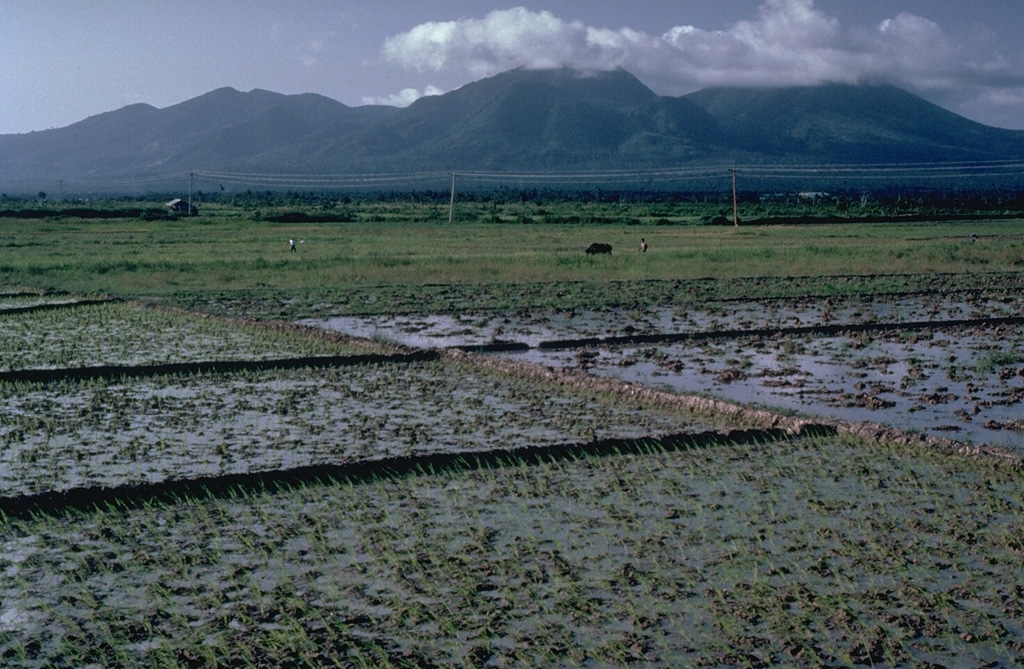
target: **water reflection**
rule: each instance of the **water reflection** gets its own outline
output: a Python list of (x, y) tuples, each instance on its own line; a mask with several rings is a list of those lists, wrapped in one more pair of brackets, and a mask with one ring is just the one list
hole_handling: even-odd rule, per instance
[(870, 323), (902, 323), (1020, 316), (1021, 300), (993, 300), (983, 297), (951, 299), (941, 295), (912, 295), (746, 301), (721, 302), (702, 309), (675, 307), (533, 311), (496, 315), (423, 315), (352, 317), (302, 321), (307, 324), (365, 337), (382, 337), (411, 346), (431, 348), (516, 342), (531, 346), (529, 351), (497, 354), (560, 368), (582, 367), (595, 374), (683, 393), (704, 394), (737, 402), (855, 421), (871, 421), (956, 439), (1024, 450), (1021, 404), (1024, 400), (1024, 327), (957, 328), (929, 331), (810, 335), (719, 339), (639, 346), (601, 346), (582, 350), (537, 349), (542, 342), (576, 339)]

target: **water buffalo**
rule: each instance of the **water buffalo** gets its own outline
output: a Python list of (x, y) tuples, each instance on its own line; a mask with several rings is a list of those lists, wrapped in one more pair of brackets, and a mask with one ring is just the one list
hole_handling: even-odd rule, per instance
[(594, 254), (605, 253), (612, 253), (612, 245), (605, 243), (592, 243), (586, 248), (585, 253), (590, 255)]

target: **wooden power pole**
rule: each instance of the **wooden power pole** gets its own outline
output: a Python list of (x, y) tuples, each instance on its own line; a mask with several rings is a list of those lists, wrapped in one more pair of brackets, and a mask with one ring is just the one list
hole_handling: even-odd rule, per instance
[(738, 227), (739, 222), (738, 217), (738, 204), (737, 197), (736, 174), (736, 168), (735, 165), (732, 169), (732, 184), (733, 206), (733, 211), (734, 215), (733, 217), (734, 227)]
[(455, 172), (453, 172), (452, 174), (451, 195), (450, 200), (449, 221), (450, 225), (453, 221), (454, 198), (455, 196)]

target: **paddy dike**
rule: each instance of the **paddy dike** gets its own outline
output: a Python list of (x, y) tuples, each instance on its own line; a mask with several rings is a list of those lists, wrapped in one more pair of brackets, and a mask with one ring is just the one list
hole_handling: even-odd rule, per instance
[[(1021, 508), (1021, 454), (873, 423), (807, 418), (788, 412), (657, 386), (658, 375), (722, 364), (721, 384), (759, 379), (756, 353), (786, 358), (765, 380), (794, 384), (805, 361), (855, 358), (851, 373), (890, 374), (904, 345), (916, 352), (908, 383), (947, 371), (976, 385), (986, 373), (1016, 389), (1018, 325), (981, 323), (839, 333), (794, 332), (689, 341), (526, 349), (525, 353), (470, 353), (454, 347), (413, 348), (280, 322), (248, 322), (112, 305), (82, 307), (49, 322), (50, 312), (9, 317), (4, 324), (10, 341), (39, 341), (59, 321), (69, 344), (6, 358), (6, 370), (31, 360), (53, 376), (47, 381), (0, 382), (0, 519), (0, 566), (11, 582), (0, 602), (0, 659), (29, 665), (208, 665), (210, 657), (269, 664), (293, 657), (317, 666), (341, 657), (355, 664), (623, 664), (638, 662), (683, 665), (879, 664), (1012, 665), (1021, 659), (1021, 540), (1014, 527)], [(607, 352), (619, 371), (653, 367), (655, 383), (597, 373)], [(603, 324), (623, 328), (640, 322), (640, 311), (608, 310)], [(533, 354), (560, 356), (558, 366), (528, 361)], [(67, 378), (71, 364), (93, 371), (88, 378)], [(203, 367), (225, 357), (238, 368)], [(884, 397), (862, 378), (864, 396)], [(934, 322), (982, 317), (945, 314)], [(155, 362), (186, 365), (163, 373)]]
[(857, 423), (869, 423), (977, 446), (994, 446), (1024, 454), (1024, 311), (1019, 297), (990, 298), (976, 291), (946, 294), (935, 292), (826, 298), (812, 297), (708, 303), (705, 307), (631, 307), (524, 312), (506, 315), (434, 315), (351, 317), (300, 321), (307, 325), (419, 347), (458, 349), (606, 377), (678, 393), (701, 395), (772, 410)]
[[(972, 409), (952, 412), (992, 433), (1020, 435), (1020, 405), (1024, 398), (1024, 366), (1018, 358), (1024, 332), (1013, 301), (928, 302), (903, 310), (909, 317), (925, 312), (934, 320), (879, 321), (901, 309), (874, 298), (838, 307), (808, 299), (784, 304), (731, 303), (716, 311), (686, 311), (686, 321), (713, 326), (698, 332), (655, 331), (684, 319), (670, 310), (614, 310), (500, 317), (508, 330), (587, 335), (520, 342), (467, 343), (443, 347), (421, 347), (426, 316), (403, 329), (357, 341), (360, 334), (280, 321), (266, 322), (204, 316), (176, 339), (181, 350), (222, 350), (206, 341), (219, 327), (259, 331), (269, 338), (245, 359), (0, 370), (0, 384), (8, 414), (0, 428), (6, 447), (0, 462), (4, 513), (91, 505), (303, 482), (320, 475), (344, 478), (453, 466), (457, 462), (485, 463), (510, 457), (556, 459), (647, 448), (672, 449), (677, 443), (704, 444), (789, 439), (807, 435), (848, 434), (872, 441), (920, 446), (949, 454), (981, 456), (1019, 467), (1024, 450), (1011, 441), (963, 439), (966, 429), (947, 426), (951, 407), (973, 401)], [(379, 352), (268, 357), (269, 350), (293, 339)], [(495, 317), (477, 317), (442, 335), (448, 339), (477, 337)], [(162, 316), (120, 304), (107, 316), (163, 324)], [(760, 317), (761, 328), (719, 328), (723, 322), (748, 326)], [(176, 320), (197, 317), (174, 309), (161, 310)], [(102, 346), (70, 355), (69, 360), (105, 350)], [(793, 325), (765, 327), (773, 316)], [(919, 421), (912, 426), (899, 421), (905, 414)], [(615, 335), (594, 335), (603, 326)], [(82, 315), (97, 306), (80, 304)]]
[(418, 350), (406, 353), (382, 354), (326, 355), (271, 359), (247, 360), (219, 360), (146, 365), (111, 365), (59, 368), (24, 369), (0, 371), (0, 382), (22, 382), (46, 384), (69, 380), (83, 381), (182, 375), (209, 374), (219, 374), (276, 370), (315, 369), (366, 365), (431, 361), (439, 358), (438, 352), (430, 350)]
[(336, 464), (324, 464), (269, 471), (260, 471), (104, 487), (93, 486), (31, 494), (0, 497), (0, 514), (5, 517), (28, 517), (40, 513), (49, 514), (91, 510), (113, 505), (121, 509), (147, 506), (158, 503), (168, 504), (185, 498), (200, 499), (230, 498), (246, 491), (277, 490), (330, 482), (365, 483), (426, 473), (433, 475), (517, 466), (574, 461), (584, 458), (652, 453), (668, 453), (690, 449), (720, 446), (736, 447), (804, 437), (827, 436), (836, 432), (825, 426), (806, 425), (796, 434), (778, 428), (688, 432), (628, 439), (612, 438), (580, 443), (519, 447), (466, 452), (439, 453), (361, 460)]
[(110, 298), (82, 299), (67, 297), (62, 301), (58, 298), (40, 296), (27, 303), (15, 306), (3, 303), (4, 299), (16, 298), (19, 303), (25, 300), (21, 294), (12, 294), (4, 295), (0, 294), (0, 316), (7, 315), (68, 309), (79, 307), (104, 304), (116, 301)]

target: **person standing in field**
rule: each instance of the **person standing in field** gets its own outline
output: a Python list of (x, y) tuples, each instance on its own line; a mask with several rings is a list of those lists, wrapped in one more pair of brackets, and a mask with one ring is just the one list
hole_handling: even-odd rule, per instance
[(293, 252), (297, 251), (294, 239), (289, 239), (290, 250)]
[(641, 239), (640, 247), (640, 251), (644, 253), (646, 252), (647, 248), (647, 244), (644, 238)]

